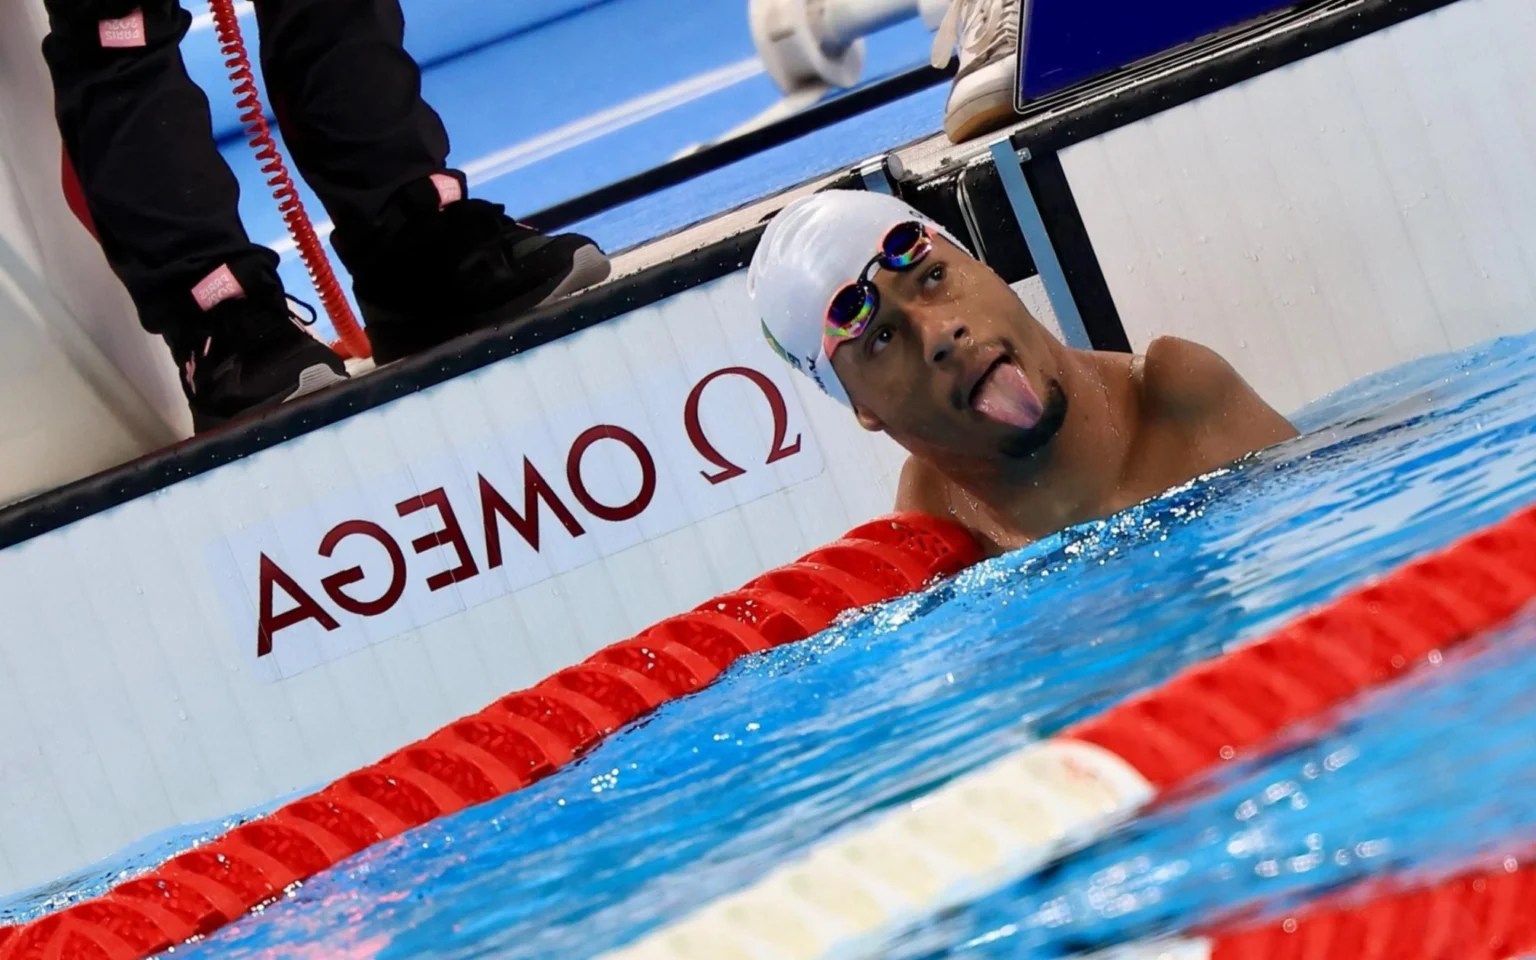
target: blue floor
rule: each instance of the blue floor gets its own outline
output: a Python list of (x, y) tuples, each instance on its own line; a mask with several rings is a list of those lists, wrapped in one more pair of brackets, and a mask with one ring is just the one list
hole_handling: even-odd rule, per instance
[[(535, 211), (664, 162), (693, 144), (711, 140), (777, 103), (780, 92), (756, 62), (744, 0), (612, 0), (581, 6), (581, 0), (539, 0), (521, 17), (485, 12), (492, 22), (455, 27), (486, 32), (454, 35), (443, 24), (465, 0), (435, 0), (429, 16), (421, 0), (407, 0), (407, 44), (427, 66), (423, 80), (425, 97), (441, 113), (452, 140), (451, 163), (472, 173), (473, 194), (506, 204), (513, 215)], [(935, 131), (940, 125), (944, 91), (937, 88), (578, 226), (610, 250), (622, 249), (758, 197)], [(312, 290), (297, 257), (282, 242), (286, 233), (251, 153), (232, 131), (233, 113), (217, 81), (219, 69), (211, 31), (191, 34), (186, 53), (192, 73), (208, 88), (217, 128), (226, 131), (222, 151), (242, 183), (242, 214), (252, 239), (284, 251), (283, 276), (291, 294), (311, 300)], [(869, 38), (865, 78), (878, 78), (925, 62), (931, 36), (918, 21), (910, 21)], [(672, 92), (668, 108), (635, 122), (633, 101)], [(579, 11), (503, 35), (503, 28), (572, 6)], [(304, 202), (317, 225), (328, 218), (307, 189)], [(477, 177), (495, 157), (512, 158)]]

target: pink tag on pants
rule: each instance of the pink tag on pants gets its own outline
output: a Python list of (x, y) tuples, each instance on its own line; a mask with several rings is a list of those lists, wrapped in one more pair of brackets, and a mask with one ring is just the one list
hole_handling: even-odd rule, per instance
[(191, 292), (199, 307), (205, 312), (224, 301), (245, 296), (243, 288), (228, 266), (222, 265), (204, 278), (192, 288)]
[(147, 43), (147, 34), (144, 17), (142, 10), (136, 10), (124, 17), (99, 21), (98, 27), (100, 42), (103, 48), (116, 49), (145, 47)]
[(440, 199), (440, 208), (463, 199), (463, 192), (460, 182), (455, 178), (447, 174), (432, 174), (430, 178), (436, 188)]

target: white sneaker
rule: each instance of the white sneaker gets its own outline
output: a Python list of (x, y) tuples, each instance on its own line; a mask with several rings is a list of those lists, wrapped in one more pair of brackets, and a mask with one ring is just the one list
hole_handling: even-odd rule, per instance
[(959, 47), (959, 69), (946, 105), (944, 127), (950, 141), (958, 143), (1006, 126), (1015, 117), (1014, 102), (1022, 0), (952, 0), (936, 36), (931, 59), (936, 68), (948, 64), (953, 49)]

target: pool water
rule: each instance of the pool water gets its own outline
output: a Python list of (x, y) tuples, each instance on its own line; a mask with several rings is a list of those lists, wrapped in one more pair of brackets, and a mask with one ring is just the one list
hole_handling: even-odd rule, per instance
[[(421, 828), (353, 858), (263, 911), (177, 952), (190, 957), (432, 957), (587, 958), (629, 941), (759, 877), (811, 843), (1125, 698), (1408, 559), (1495, 521), (1536, 498), (1536, 337), (1503, 341), (1398, 369), (1299, 413), (1304, 436), (1100, 522), (1073, 528), (916, 595), (847, 619), (815, 639), (745, 660), (704, 692), (667, 705), (537, 786)], [(890, 956), (1059, 956), (1312, 896), (1359, 876), (1390, 870), (1437, 874), (1536, 837), (1536, 708), (1524, 694), (1536, 680), (1526, 649), (1536, 630), (1526, 621), (1425, 673), (1349, 708), (1344, 723), (1312, 732), (1277, 756), (1241, 764), (1055, 868), (962, 909), (893, 945)]]
[[(1529, 613), (1433, 669), (1425, 669), (1289, 738), (1283, 747), (1222, 773), (1105, 842), (1066, 860), (1046, 876), (1027, 879), (907, 937), (883, 958), (1063, 956), (1187, 930), (1192, 920), (1262, 922), (1339, 887), (1367, 879), (1427, 883), (1468, 869), (1504, 867), (1508, 858), (1528, 855), (1536, 838), (1536, 685), (1536, 614)], [(1360, 890), (1360, 902), (1386, 891), (1375, 885)]]

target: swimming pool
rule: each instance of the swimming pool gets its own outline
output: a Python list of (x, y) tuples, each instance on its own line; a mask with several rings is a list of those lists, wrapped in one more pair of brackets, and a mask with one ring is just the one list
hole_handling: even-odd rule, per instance
[[(195, 957), (317, 956), (588, 957), (627, 942), (753, 880), (808, 845), (1114, 703), (1411, 557), (1494, 521), (1536, 498), (1536, 337), (1503, 341), (1392, 371), (1300, 413), (1306, 436), (1105, 521), (1070, 530), (790, 647), (745, 660), (709, 689), (661, 708), (572, 766), (528, 789), (410, 832), (292, 890), (286, 899), (177, 952)], [(1311, 897), (1361, 876), (1388, 872), (1440, 876), (1482, 856), (1522, 850), (1536, 835), (1536, 803), (1528, 790), (1532, 714), (1519, 697), (1533, 678), (1521, 652), (1533, 633), (1528, 620), (1436, 670), (1364, 700), (1315, 740), (1233, 770), (1038, 877), (977, 901), (894, 948), (893, 956), (1058, 956)], [(1308, 764), (1348, 755), (1328, 779), (1306, 778)], [(1444, 742), (1477, 743), (1478, 750), (1435, 751)]]

